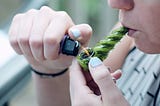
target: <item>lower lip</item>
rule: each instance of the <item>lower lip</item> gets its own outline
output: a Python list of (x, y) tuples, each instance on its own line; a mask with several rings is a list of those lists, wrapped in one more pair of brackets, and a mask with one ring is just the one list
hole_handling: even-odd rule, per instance
[(134, 33), (138, 30), (130, 29), (129, 28), (128, 35), (128, 36), (133, 37)]

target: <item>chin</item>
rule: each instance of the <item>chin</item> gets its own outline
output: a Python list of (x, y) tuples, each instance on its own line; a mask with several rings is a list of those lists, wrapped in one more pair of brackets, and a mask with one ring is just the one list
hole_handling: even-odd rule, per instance
[(143, 40), (134, 39), (136, 47), (143, 52), (149, 54), (160, 54), (160, 46), (154, 43), (150, 42), (147, 40), (149, 42), (145, 42), (145, 40), (141, 41)]
[(138, 46), (136, 45), (137, 48), (141, 51), (148, 54), (160, 54), (160, 49), (156, 49), (152, 47), (150, 47), (150, 48), (146, 46), (144, 47)]

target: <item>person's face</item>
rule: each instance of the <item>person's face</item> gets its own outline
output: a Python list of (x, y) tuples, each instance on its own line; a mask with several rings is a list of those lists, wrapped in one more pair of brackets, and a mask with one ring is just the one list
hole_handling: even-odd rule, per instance
[(129, 30), (128, 35), (134, 38), (136, 45), (139, 49), (147, 53), (160, 53), (160, 0), (108, 0), (108, 4), (109, 3), (111, 7), (116, 8), (120, 10), (119, 17), (120, 21), (124, 26), (129, 28)]

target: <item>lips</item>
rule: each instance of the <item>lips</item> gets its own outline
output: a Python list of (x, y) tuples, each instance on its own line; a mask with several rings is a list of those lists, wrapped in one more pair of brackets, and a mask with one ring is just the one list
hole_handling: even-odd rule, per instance
[(128, 28), (128, 32), (127, 35), (131, 37), (133, 37), (134, 33), (138, 31), (137, 30), (130, 27), (129, 27), (122, 22), (121, 21), (121, 25), (127, 28)]
[(128, 36), (132, 37), (137, 30), (133, 29), (130, 29), (129, 27)]

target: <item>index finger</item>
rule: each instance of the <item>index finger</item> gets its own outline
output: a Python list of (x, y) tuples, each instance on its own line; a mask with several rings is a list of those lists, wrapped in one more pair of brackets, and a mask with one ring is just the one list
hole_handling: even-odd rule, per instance
[(82, 72), (81, 71), (80, 72), (81, 68), (76, 60), (77, 59), (73, 60), (73, 62), (70, 68), (69, 67), (70, 73), (70, 81), (71, 85), (78, 88), (79, 86), (87, 84), (86, 83), (86, 82)]

